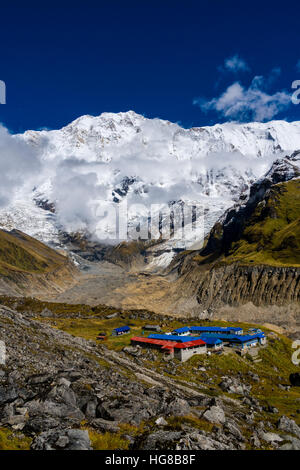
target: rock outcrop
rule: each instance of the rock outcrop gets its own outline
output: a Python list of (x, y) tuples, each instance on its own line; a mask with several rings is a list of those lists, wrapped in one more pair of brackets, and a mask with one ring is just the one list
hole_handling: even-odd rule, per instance
[(266, 305), (276, 305), (278, 306), (300, 302), (300, 268), (262, 266), (249, 266), (231, 265), (215, 266), (206, 271), (201, 270), (197, 263), (192, 262), (181, 271), (182, 278), (180, 282), (186, 289), (189, 285), (193, 289), (199, 303), (205, 308), (226, 305), (236, 306), (250, 302), (257, 306)]

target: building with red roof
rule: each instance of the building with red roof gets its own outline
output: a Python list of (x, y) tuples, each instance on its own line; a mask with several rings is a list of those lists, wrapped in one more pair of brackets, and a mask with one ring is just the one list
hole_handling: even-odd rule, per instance
[(207, 351), (206, 344), (203, 340), (199, 339), (188, 341), (183, 342), (171, 340), (163, 339), (157, 339), (148, 337), (134, 337), (130, 339), (132, 345), (155, 349), (165, 352), (170, 356), (176, 358), (182, 362), (184, 362), (194, 355), (199, 354), (205, 354)]

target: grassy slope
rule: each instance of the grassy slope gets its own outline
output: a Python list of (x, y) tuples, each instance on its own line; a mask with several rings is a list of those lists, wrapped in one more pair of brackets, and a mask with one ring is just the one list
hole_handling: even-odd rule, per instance
[(266, 202), (266, 204), (260, 203), (250, 218), (240, 240), (232, 244), (229, 255), (225, 261), (229, 263), (240, 261), (244, 263), (265, 264), (276, 266), (300, 266), (300, 179), (284, 183), (278, 184), (272, 188), (271, 193)]
[(60, 266), (66, 263), (66, 258), (62, 255), (38, 241), (18, 231), (8, 232), (0, 230), (0, 275), (8, 275), (19, 272), (28, 273), (45, 273), (51, 271)]
[[(192, 259), (201, 265), (208, 265), (212, 263), (221, 263), (232, 264), (237, 262), (244, 265), (266, 265), (283, 267), (285, 266), (300, 267), (300, 179), (285, 182), (273, 186), (267, 199), (258, 204), (255, 210), (246, 222), (245, 227), (241, 236), (238, 241), (232, 242), (228, 254), (225, 255), (224, 250), (218, 248), (206, 254), (204, 249)], [(222, 232), (222, 227), (218, 222), (213, 229), (213, 236), (216, 241), (216, 247), (218, 247), (218, 239), (221, 244)]]

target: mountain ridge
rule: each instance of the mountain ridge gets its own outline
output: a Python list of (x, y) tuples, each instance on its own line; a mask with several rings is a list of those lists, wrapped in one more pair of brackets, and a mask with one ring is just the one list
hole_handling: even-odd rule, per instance
[(58, 292), (72, 285), (75, 279), (76, 269), (67, 256), (47, 246), (35, 239), (17, 230), (9, 232), (0, 229), (0, 292), (3, 294), (9, 293), (18, 295), (26, 293)]
[[(157, 119), (148, 119), (131, 111), (124, 113), (104, 113), (99, 116), (82, 116), (59, 130), (28, 131), (13, 138), (23, 141), (38, 154), (42, 164), (42, 169), (37, 179), (36, 187), (31, 191), (19, 189), (9, 207), (0, 210), (0, 218), (3, 228), (17, 228), (47, 243), (61, 245), (60, 233), (86, 232), (93, 240), (97, 240), (97, 226), (104, 239), (109, 233), (107, 226), (114, 226), (111, 218), (98, 227), (99, 220), (92, 214), (91, 205), (98, 199), (105, 203), (119, 202), (126, 199), (129, 205), (142, 203), (147, 207), (153, 203), (168, 203), (172, 201), (185, 200), (190, 204), (199, 202), (207, 208), (205, 220), (206, 235), (223, 212), (237, 202), (241, 192), (247, 193), (252, 183), (266, 172), (274, 160), (300, 148), (300, 122), (272, 121), (268, 123), (252, 123), (246, 124), (228, 123), (189, 129), (185, 129), (174, 123)], [(189, 248), (195, 241), (191, 232), (181, 249)], [(130, 217), (130, 225), (134, 227), (135, 217)], [(140, 216), (145, 219), (145, 209)], [(73, 200), (79, 202), (74, 208)]]

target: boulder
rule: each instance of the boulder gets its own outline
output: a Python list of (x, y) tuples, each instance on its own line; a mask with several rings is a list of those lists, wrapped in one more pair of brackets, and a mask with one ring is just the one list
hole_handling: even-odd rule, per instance
[(98, 402), (96, 397), (95, 397), (88, 401), (85, 407), (85, 412), (84, 410), (85, 415), (88, 419), (92, 419), (96, 417), (96, 413), (97, 405)]
[(224, 424), (226, 420), (225, 414), (223, 409), (219, 406), (213, 406), (211, 407), (202, 414), (203, 418), (212, 423), (220, 424)]
[(246, 385), (241, 382), (237, 378), (231, 377), (224, 377), (222, 381), (219, 383), (219, 387), (225, 392), (238, 394), (241, 395), (245, 395), (249, 393), (252, 387), (248, 384)]
[(258, 448), (257, 449), (261, 447), (261, 444), (259, 439), (257, 433), (253, 433), (253, 434), (250, 439), (250, 443), (252, 444), (254, 448)]
[(124, 352), (133, 356), (141, 356), (142, 353), (140, 348), (139, 347), (127, 346), (123, 348), (123, 352)]
[(117, 433), (120, 430), (118, 425), (116, 422), (110, 421), (101, 418), (97, 418), (92, 421), (91, 420), (91, 425), (98, 430), (104, 433), (105, 432)]
[(49, 374), (34, 374), (27, 379), (28, 384), (31, 385), (38, 385), (52, 382), (53, 380), (53, 376)]
[(40, 316), (43, 317), (53, 317), (53, 312), (48, 309), (49, 308), (45, 308), (40, 312)]
[(244, 441), (245, 440), (237, 424), (233, 422), (226, 422), (224, 426), (224, 429), (225, 433), (228, 432), (238, 440), (240, 441)]
[(76, 395), (74, 391), (68, 386), (64, 385), (56, 385), (56, 386), (52, 388), (50, 392), (48, 393), (48, 397), (50, 400), (57, 401), (57, 402), (76, 407)]
[(18, 397), (18, 392), (16, 388), (14, 387), (5, 387), (0, 386), (0, 406), (13, 401)]
[(34, 400), (27, 403), (28, 411), (30, 417), (35, 416), (50, 416), (55, 418), (59, 418), (66, 419), (82, 421), (85, 417), (83, 413), (76, 407), (68, 404), (54, 402), (50, 400), (40, 401), (42, 400)]
[(279, 450), (300, 450), (300, 439), (295, 438), (290, 436), (285, 436), (285, 440), (291, 441), (279, 447)]
[(196, 432), (189, 433), (185, 435), (181, 438), (176, 446), (176, 450), (193, 450), (191, 451), (200, 450), (233, 450), (239, 448), (241, 444), (235, 444), (222, 433), (217, 436), (210, 434), (209, 435), (203, 431), (194, 431)]
[(59, 420), (52, 417), (44, 416), (33, 416), (35, 417), (30, 417), (26, 423), (25, 426), (24, 430), (29, 433), (32, 434), (39, 434), (39, 433), (47, 431), (51, 429), (58, 428), (60, 424)]
[(183, 399), (179, 398), (175, 398), (167, 405), (166, 406), (164, 410), (165, 414), (173, 416), (183, 416), (187, 415), (191, 413), (191, 409), (187, 401)]
[(182, 432), (174, 431), (157, 431), (157, 432), (150, 434), (146, 439), (142, 447), (143, 450), (175, 450), (178, 442), (182, 436)]
[(269, 432), (260, 432), (259, 435), (260, 438), (266, 442), (267, 442), (271, 444), (275, 444), (283, 441), (282, 437), (275, 433)]
[(168, 424), (166, 420), (162, 417), (159, 417), (155, 422), (156, 425), (159, 426), (166, 426)]
[(296, 423), (295, 421), (283, 415), (278, 421), (277, 423), (277, 427), (278, 429), (297, 436), (297, 438), (300, 438), (300, 428)]
[(52, 430), (44, 432), (34, 438), (31, 446), (31, 450), (92, 450), (91, 444), (89, 436), (88, 431), (76, 429), (68, 429), (66, 430)]

